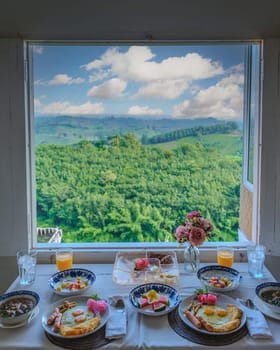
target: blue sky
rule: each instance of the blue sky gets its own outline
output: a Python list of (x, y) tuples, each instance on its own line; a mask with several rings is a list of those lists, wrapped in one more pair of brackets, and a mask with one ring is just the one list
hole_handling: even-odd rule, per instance
[(242, 118), (244, 57), (246, 45), (236, 44), (220, 45), (150, 45), (126, 46), (82, 45), (65, 46), (36, 44), (33, 48), (34, 98), (34, 107), (36, 116), (46, 115), (51, 116), (66, 115), (81, 116), (92, 116), (105, 115), (159, 118), (167, 117), (176, 118), (187, 118), (214, 117), (220, 119), (240, 120)]

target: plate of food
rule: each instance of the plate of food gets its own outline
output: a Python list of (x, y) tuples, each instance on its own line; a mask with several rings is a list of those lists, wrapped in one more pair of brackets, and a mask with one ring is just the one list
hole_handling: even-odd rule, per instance
[(160, 283), (146, 283), (138, 286), (131, 290), (129, 295), (129, 299), (133, 307), (140, 313), (150, 316), (159, 316), (164, 315), (172, 311), (180, 302), (180, 297), (176, 289), (168, 285)]
[(235, 303), (234, 299), (222, 294), (209, 294), (204, 293), (199, 295), (195, 294), (182, 300), (179, 306), (178, 312), (181, 319), (187, 326), (199, 332), (207, 334), (223, 335), (232, 333), (237, 331), (243, 327), (246, 321), (246, 314), (243, 308)]
[(52, 275), (48, 282), (49, 286), (53, 292), (59, 295), (65, 296), (78, 295), (85, 292), (87, 290), (92, 286), (96, 279), (95, 274), (91, 271), (86, 269), (76, 268), (70, 268), (72, 269), (63, 270)]
[(107, 302), (104, 300), (96, 300), (88, 296), (76, 296), (61, 300), (50, 306), (50, 308), (42, 315), (42, 326), (47, 333), (53, 336), (61, 338), (79, 338), (94, 333), (104, 326), (108, 320), (109, 316), (109, 308)]
[(241, 277), (240, 273), (235, 269), (218, 265), (209, 265), (199, 269), (197, 273), (198, 278), (204, 286), (207, 286), (210, 291), (221, 293), (219, 292), (228, 292), (238, 288), (240, 283)]

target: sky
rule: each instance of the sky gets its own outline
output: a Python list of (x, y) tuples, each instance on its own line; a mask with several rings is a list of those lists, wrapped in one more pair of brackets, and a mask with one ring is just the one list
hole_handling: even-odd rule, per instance
[(115, 45), (111, 46), (99, 45), (49, 45), (33, 44), (34, 110), (36, 116), (57, 116), (61, 115), (82, 116), (109, 116), (159, 118), (180, 118), (188, 119), (212, 117), (223, 120), (242, 120), (244, 74), (245, 44), (187, 45)]

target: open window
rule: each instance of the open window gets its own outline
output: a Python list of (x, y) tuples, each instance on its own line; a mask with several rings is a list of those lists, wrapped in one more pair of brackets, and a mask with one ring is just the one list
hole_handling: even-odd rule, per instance
[(33, 226), (34, 238), (38, 244), (67, 243), (96, 247), (174, 243), (173, 232), (189, 211), (198, 210), (211, 220), (215, 227), (214, 242), (239, 242), (241, 231), (250, 236), (254, 219), (253, 198), (257, 155), (255, 149), (259, 117), (260, 43), (243, 42), (239, 43), (172, 44), (158, 43), (151, 45), (135, 43), (129, 44), (117, 43), (113, 45), (96, 44), (28, 42), (28, 53), (30, 84), (30, 108), (33, 179)]

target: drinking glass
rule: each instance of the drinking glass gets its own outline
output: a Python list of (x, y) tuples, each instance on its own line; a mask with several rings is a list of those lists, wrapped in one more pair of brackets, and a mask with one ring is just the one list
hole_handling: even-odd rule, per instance
[(262, 278), (263, 276), (263, 269), (265, 257), (266, 248), (262, 245), (257, 245), (255, 246), (251, 246), (247, 248), (248, 267), (248, 271), (250, 275), (254, 278)]
[(36, 250), (22, 250), (17, 252), (17, 261), (19, 273), (20, 283), (22, 285), (29, 285), (33, 283), (34, 283), (36, 275), (37, 252)]
[(232, 267), (234, 260), (234, 248), (225, 246), (220, 246), (218, 247), (217, 248), (217, 261), (219, 265), (227, 267)]
[(71, 248), (64, 248), (62, 249), (58, 249), (56, 252), (56, 262), (57, 270), (59, 270), (59, 271), (72, 268), (73, 260), (73, 252)]

